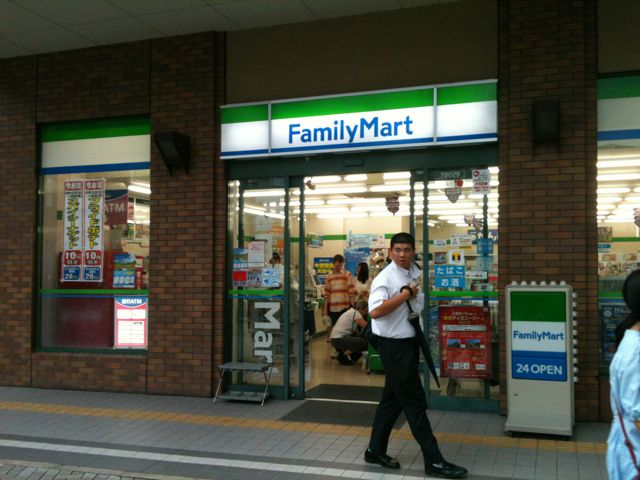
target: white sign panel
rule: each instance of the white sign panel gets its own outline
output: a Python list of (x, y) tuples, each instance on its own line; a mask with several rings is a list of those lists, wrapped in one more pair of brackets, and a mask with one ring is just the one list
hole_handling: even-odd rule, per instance
[(491, 187), (490, 183), (491, 175), (489, 169), (477, 169), (472, 171), (473, 184), (474, 192), (477, 193), (487, 194), (490, 193)]

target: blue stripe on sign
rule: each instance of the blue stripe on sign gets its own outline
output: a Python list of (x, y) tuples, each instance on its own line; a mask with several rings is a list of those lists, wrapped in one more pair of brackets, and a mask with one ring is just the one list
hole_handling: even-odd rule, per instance
[(485, 133), (483, 134), (477, 134), (461, 135), (449, 136), (437, 137), (437, 142), (461, 141), (466, 140), (471, 140), (488, 139), (497, 140), (497, 133)]
[(512, 350), (512, 357), (529, 357), (560, 358), (566, 358), (566, 352), (559, 352), (537, 351), (532, 351)]
[(229, 152), (222, 152), (221, 154), (221, 158), (238, 156), (245, 155), (255, 155), (268, 154), (270, 150), (266, 149), (257, 149), (253, 150), (245, 150)]
[(431, 143), (434, 141), (432, 137), (424, 137), (426, 138), (421, 138), (402, 140), (381, 141), (375, 142), (366, 142), (342, 144), (325, 145), (304, 147), (297, 147), (275, 148), (271, 151), (275, 153), (295, 152), (299, 152), (317, 150), (342, 149), (356, 149), (364, 147), (379, 146), (386, 146), (401, 145), (425, 143)]
[(634, 139), (640, 139), (640, 129), (627, 129), (625, 130), (614, 130), (598, 132), (597, 137), (597, 141), (615, 140)]
[(150, 168), (150, 162), (138, 162), (136, 163), (101, 164), (99, 165), (82, 165), (59, 167), (49, 167), (41, 169), (41, 175), (49, 175), (73, 173), (102, 172), (110, 171), (131, 170), (141, 170)]
[(565, 355), (561, 358), (554, 356), (518, 356), (512, 355), (511, 364), (511, 375), (513, 379), (553, 381), (561, 381), (563, 382), (567, 380), (567, 360)]

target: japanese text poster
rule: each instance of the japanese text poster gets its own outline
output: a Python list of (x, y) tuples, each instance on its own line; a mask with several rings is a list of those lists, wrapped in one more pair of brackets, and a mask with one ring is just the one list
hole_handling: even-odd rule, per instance
[(105, 191), (105, 179), (64, 181), (63, 243), (61, 282), (67, 282), (72, 281), (101, 282), (103, 277), (103, 259), (104, 253), (103, 246), (104, 232), (103, 234)]
[(115, 316), (115, 333), (114, 348), (147, 348), (147, 325), (148, 297), (144, 296), (114, 296), (115, 308), (114, 307)]
[(490, 313), (488, 308), (479, 306), (441, 306), (439, 312), (440, 364), (442, 377), (467, 378), (489, 378), (491, 374), (491, 354)]

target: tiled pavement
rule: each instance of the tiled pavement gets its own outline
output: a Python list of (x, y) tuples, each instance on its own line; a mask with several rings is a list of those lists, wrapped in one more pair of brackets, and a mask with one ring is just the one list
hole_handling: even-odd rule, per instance
[[(358, 478), (374, 480), (412, 480), (425, 477), (420, 452), (406, 425), (394, 433), (388, 452), (398, 458), (404, 468), (397, 472), (364, 463), (362, 456), (368, 440), (369, 428), (330, 425), (330, 419), (321, 419), (327, 423), (297, 423), (278, 420), (301, 402), (270, 400), (263, 406), (229, 402), (212, 403), (212, 399), (0, 387), (0, 478), (26, 480), (98, 479), (102, 480), (199, 478), (232, 480), (344, 478)], [(446, 458), (469, 468), (471, 480), (496, 479), (596, 480), (606, 479), (604, 456), (608, 424), (577, 424), (573, 439), (567, 441), (528, 436), (510, 438), (503, 433), (505, 417), (495, 414), (431, 411), (429, 415)]]

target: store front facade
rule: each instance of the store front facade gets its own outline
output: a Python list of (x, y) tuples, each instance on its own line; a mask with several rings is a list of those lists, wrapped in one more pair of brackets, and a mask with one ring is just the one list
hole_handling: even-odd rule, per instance
[[(606, 367), (610, 352), (607, 334), (621, 314), (618, 282), (635, 263), (637, 231), (633, 223), (634, 194), (638, 192), (635, 112), (638, 60), (634, 26), (616, 12), (638, 12), (636, 1), (586, 2), (503, 2), (463, 0), (405, 10), (224, 33), (212, 32), (2, 60), (0, 87), (1, 224), (0, 383), (6, 385), (212, 396), (220, 376), (215, 366), (234, 359), (271, 360), (278, 365), (273, 391), (281, 398), (301, 398), (318, 383), (333, 383), (316, 368), (321, 357), (334, 379), (346, 370), (329, 357), (317, 312), (320, 275), (334, 253), (385, 250), (391, 234), (404, 229), (416, 235), (428, 300), (423, 314), (427, 322), (435, 318), (429, 306), (489, 309), (491, 377), (445, 383), (440, 391), (425, 377), (434, 407), (507, 411), (504, 287), (512, 282), (567, 281), (577, 294), (577, 376), (575, 406), (576, 420), (604, 419), (608, 414)], [(96, 289), (73, 283), (98, 272), (89, 261), (78, 271), (64, 228), (66, 199), (73, 199), (73, 181), (91, 189), (104, 178), (104, 192), (126, 190), (127, 218), (103, 220), (103, 265), (118, 263), (118, 273), (103, 271), (111, 283)], [(438, 90), (478, 84), (494, 86), (492, 131), (445, 132), (437, 110), (458, 105), (458, 96), (438, 97)], [(147, 302), (145, 339), (116, 345), (115, 300), (123, 295)], [(191, 166), (169, 171), (152, 137), (156, 132), (175, 131), (191, 137)], [(373, 121), (362, 94), (401, 97), (405, 107), (433, 112), (424, 125), (404, 115)], [(338, 102), (348, 97), (351, 110), (327, 124), (305, 125), (310, 116), (297, 110), (310, 100)], [(119, 145), (112, 163), (100, 160), (99, 168), (75, 146), (52, 155), (51, 145), (79, 141)], [(236, 273), (250, 242), (269, 242), (259, 257), (272, 284), (251, 273)], [(228, 125), (249, 120), (258, 128), (226, 145)], [(464, 252), (464, 269), (446, 269), (452, 249)], [(138, 123), (139, 130), (115, 133), (108, 124), (113, 121)], [(360, 369), (362, 385), (373, 385), (383, 375)], [(489, 191), (474, 191), (473, 172), (489, 180)], [(558, 128), (540, 132), (539, 118), (555, 120)], [(232, 387), (252, 389), (250, 378), (233, 378)], [(128, 150), (135, 135), (145, 136), (143, 150)], [(315, 136), (334, 146), (310, 151)], [(288, 124), (274, 144), (266, 132)], [(477, 240), (493, 240), (493, 253), (479, 249)], [(454, 114), (454, 131), (472, 116)], [(114, 196), (108, 208), (120, 211), (125, 202)], [(66, 249), (69, 261), (65, 283), (61, 263)], [(446, 188), (461, 189), (455, 203), (447, 195)], [(266, 265), (276, 251), (283, 265)], [(490, 132), (491, 137), (445, 139)], [(243, 105), (235, 117), (225, 105)], [(85, 131), (83, 139), (66, 136), (71, 131)], [(375, 105), (376, 112), (398, 111)], [(100, 319), (87, 331), (85, 321)]]
[[(451, 394), (445, 402), (434, 384), (431, 403), (438, 407), (498, 410), (497, 255), (478, 255), (477, 244), (497, 240), (497, 82), (487, 81), (254, 104), (225, 106), (222, 111), (222, 156), (229, 165), (229, 219), (230, 223), (228, 312), (227, 331), (231, 332), (230, 359), (234, 361), (268, 362), (274, 365), (270, 389), (281, 398), (303, 398), (306, 390), (334, 383), (376, 385), (382, 382), (365, 357), (360, 368), (337, 372), (329, 357), (314, 353), (322, 347), (317, 337), (326, 333), (321, 317), (323, 283), (336, 253), (345, 256), (347, 268), (355, 278), (357, 264), (365, 262), (374, 276), (377, 257), (386, 258), (390, 235), (402, 231), (413, 233), (426, 288), (424, 318), (429, 311), (431, 347), (437, 365), (442, 363), (439, 327), (438, 313), (450, 310), (452, 315), (473, 312), (477, 322), (486, 321), (485, 341), (477, 348), (481, 355), (461, 355), (442, 388)], [(264, 381), (260, 375), (253, 380), (246, 375), (236, 377), (232, 390), (261, 389)], [(464, 272), (453, 279), (441, 272), (454, 269)], [(445, 258), (460, 254), (455, 266)], [(282, 258), (282, 266), (274, 266), (271, 258)], [(473, 173), (482, 173), (483, 179), (474, 181)], [(273, 172), (285, 172), (289, 175), (273, 177)], [(449, 280), (458, 286), (447, 287)]]

